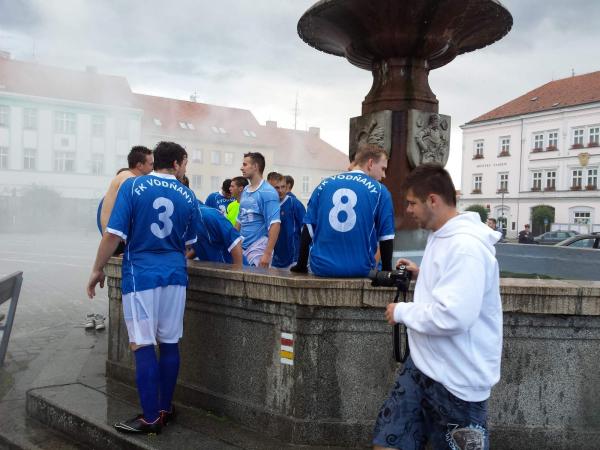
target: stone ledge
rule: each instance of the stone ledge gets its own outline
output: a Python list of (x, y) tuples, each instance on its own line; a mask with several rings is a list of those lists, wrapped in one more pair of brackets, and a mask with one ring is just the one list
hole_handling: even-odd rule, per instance
[[(310, 275), (296, 274), (277, 269), (267, 269), (251, 268), (236, 269), (229, 265), (194, 261), (190, 261), (187, 266), (190, 277), (189, 290), (199, 293), (203, 292), (231, 297), (250, 298), (273, 302), (310, 306), (335, 307), (384, 307), (393, 300), (395, 288), (371, 288), (369, 280), (360, 278), (337, 279), (333, 278), (322, 278)], [(500, 287), (504, 311), (537, 314), (546, 314), (596, 316), (600, 315), (600, 281), (518, 279), (502, 278)], [(121, 258), (112, 257), (106, 267), (109, 289), (119, 289)], [(411, 301), (413, 285), (407, 299)]]

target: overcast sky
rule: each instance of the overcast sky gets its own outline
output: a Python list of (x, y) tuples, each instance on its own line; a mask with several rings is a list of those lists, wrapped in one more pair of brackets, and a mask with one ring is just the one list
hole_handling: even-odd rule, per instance
[[(316, 0), (143, 0), (0, 0), (0, 49), (11, 52), (12, 58), (77, 69), (94, 64), (102, 73), (126, 76), (134, 92), (186, 99), (195, 91), (200, 102), (250, 109), (260, 122), (275, 120), (283, 127), (293, 128), (295, 97), (299, 102), (298, 129), (319, 126), (324, 139), (347, 154), (349, 118), (360, 115), (361, 103), (371, 86), (372, 74), (351, 65), (344, 59), (318, 52), (301, 41), (296, 30), (298, 19)], [(448, 65), (430, 73), (430, 84), (440, 103), (440, 113), (451, 115), (453, 124), (449, 168), (457, 184), (460, 178), (461, 131), (458, 126), (548, 81), (569, 76), (572, 69), (578, 74), (600, 70), (598, 59), (600, 0), (504, 0), (504, 4), (514, 16), (514, 28), (503, 40), (485, 49), (460, 56)]]

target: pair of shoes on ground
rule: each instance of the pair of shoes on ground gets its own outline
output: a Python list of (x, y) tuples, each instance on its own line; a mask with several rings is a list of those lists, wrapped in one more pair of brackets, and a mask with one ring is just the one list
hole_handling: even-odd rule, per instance
[(94, 329), (100, 331), (105, 329), (105, 317), (99, 314), (87, 314), (86, 319), (84, 326), (86, 330), (90, 330)]
[(120, 432), (134, 434), (160, 434), (163, 427), (174, 421), (176, 415), (174, 407), (169, 411), (161, 410), (159, 413), (159, 417), (153, 422), (149, 422), (145, 420), (142, 414), (138, 415), (132, 419), (114, 424), (115, 429)]

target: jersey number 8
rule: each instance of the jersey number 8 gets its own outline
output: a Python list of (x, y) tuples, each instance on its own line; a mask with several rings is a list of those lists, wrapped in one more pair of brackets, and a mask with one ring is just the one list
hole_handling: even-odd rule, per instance
[[(329, 213), (329, 222), (331, 227), (338, 232), (346, 232), (350, 231), (354, 228), (357, 219), (355, 210), (354, 209), (357, 203), (357, 196), (355, 192), (350, 189), (345, 188), (341, 188), (336, 190), (332, 197), (332, 201), (334, 206)], [(343, 211), (345, 214), (345, 220), (341, 221), (339, 216)], [(341, 202), (344, 197), (346, 198), (346, 202)]]
[(159, 197), (154, 200), (153, 204), (153, 208), (157, 210), (163, 207), (166, 209), (158, 214), (158, 219), (163, 225), (162, 227), (156, 223), (152, 223), (150, 228), (152, 233), (159, 239), (163, 239), (170, 235), (172, 231), (173, 227), (173, 223), (170, 219), (174, 211), (174, 205), (172, 201), (167, 198), (163, 197)]

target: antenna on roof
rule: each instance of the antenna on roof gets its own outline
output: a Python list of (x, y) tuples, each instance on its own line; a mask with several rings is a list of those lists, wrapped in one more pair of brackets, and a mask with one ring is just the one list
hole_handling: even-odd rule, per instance
[(195, 90), (190, 96), (190, 101), (193, 102), (197, 102), (197, 90)]
[(571, 76), (574, 77), (575, 76), (575, 72), (573, 68), (571, 70)]

